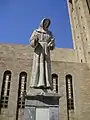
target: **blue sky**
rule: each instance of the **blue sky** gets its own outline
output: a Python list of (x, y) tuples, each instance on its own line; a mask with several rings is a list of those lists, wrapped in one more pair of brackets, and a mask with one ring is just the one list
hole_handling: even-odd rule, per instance
[(38, 28), (40, 22), (43, 18), (47, 17), (51, 19), (51, 24), (50, 29), (53, 33), (56, 39), (56, 47), (63, 48), (72, 48), (72, 37), (71, 32), (69, 19), (67, 5), (67, 0), (0, 0), (0, 43), (18, 44), (29, 44), (29, 39), (31, 34), (34, 29)]

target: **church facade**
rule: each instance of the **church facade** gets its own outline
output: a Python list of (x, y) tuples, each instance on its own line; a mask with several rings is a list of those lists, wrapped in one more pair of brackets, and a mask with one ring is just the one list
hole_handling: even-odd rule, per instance
[[(90, 120), (90, 60), (90, 8), (90, 4), (89, 0), (71, 0), (67, 1), (70, 20), (72, 32), (73, 41), (74, 49), (70, 49), (56, 48), (51, 53), (52, 75), (53, 87), (53, 91), (58, 93), (60, 94), (59, 107), (59, 116), (60, 120), (86, 120), (84, 119)], [(33, 56), (33, 49), (29, 46), (31, 45), (18, 45), (4, 44), (0, 44), (0, 120), (22, 120), (22, 117), (24, 113), (25, 103), (25, 98), (24, 94), (29, 88), (30, 79), (32, 66)]]

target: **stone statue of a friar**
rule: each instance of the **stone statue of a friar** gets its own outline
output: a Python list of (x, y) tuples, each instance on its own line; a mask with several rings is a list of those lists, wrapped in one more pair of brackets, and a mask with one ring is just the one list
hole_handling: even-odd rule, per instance
[(46, 18), (42, 20), (38, 29), (34, 30), (30, 38), (30, 44), (32, 48), (33, 46), (34, 50), (33, 63), (32, 67), (32, 71), (30, 83), (30, 87), (33, 88), (38, 88), (51, 89), (52, 87), (51, 71), (51, 65), (50, 54), (50, 50), (53, 50), (55, 46), (55, 40), (53, 36), (51, 31), (48, 30), (49, 27), (51, 22), (50, 19)]

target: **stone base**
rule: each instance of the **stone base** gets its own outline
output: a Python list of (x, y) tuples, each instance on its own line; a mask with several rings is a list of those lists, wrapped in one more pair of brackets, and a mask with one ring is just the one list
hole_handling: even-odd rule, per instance
[(49, 90), (35, 89), (31, 88), (29, 92), (27, 93), (25, 101), (25, 108), (23, 120), (43, 120), (41, 119), (46, 120), (58, 120), (59, 116), (59, 100), (60, 96), (56, 93), (53, 93), (53, 92)]
[(29, 92), (27, 93), (25, 102), (25, 106), (52, 106), (53, 105), (58, 106), (59, 104), (59, 99), (60, 97), (58, 93), (54, 93), (53, 91), (49, 90), (35, 89), (31, 88)]
[(31, 96), (46, 96), (51, 97), (49, 96), (56, 97), (60, 98), (60, 95), (59, 94), (52, 91), (50, 90), (52, 89), (38, 89), (30, 88), (29, 91), (28, 91), (26, 96), (28, 97)]

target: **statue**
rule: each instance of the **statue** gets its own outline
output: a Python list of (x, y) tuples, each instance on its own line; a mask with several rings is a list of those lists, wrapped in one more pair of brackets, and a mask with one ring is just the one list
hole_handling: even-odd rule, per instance
[(52, 87), (51, 71), (51, 67), (50, 54), (50, 50), (53, 50), (55, 46), (55, 39), (53, 37), (52, 32), (48, 30), (48, 28), (50, 24), (50, 19), (46, 18), (42, 20), (38, 29), (34, 30), (30, 38), (30, 44), (32, 48), (33, 46), (34, 50), (33, 63), (32, 67), (32, 71), (30, 85), (31, 88), (51, 89)]

